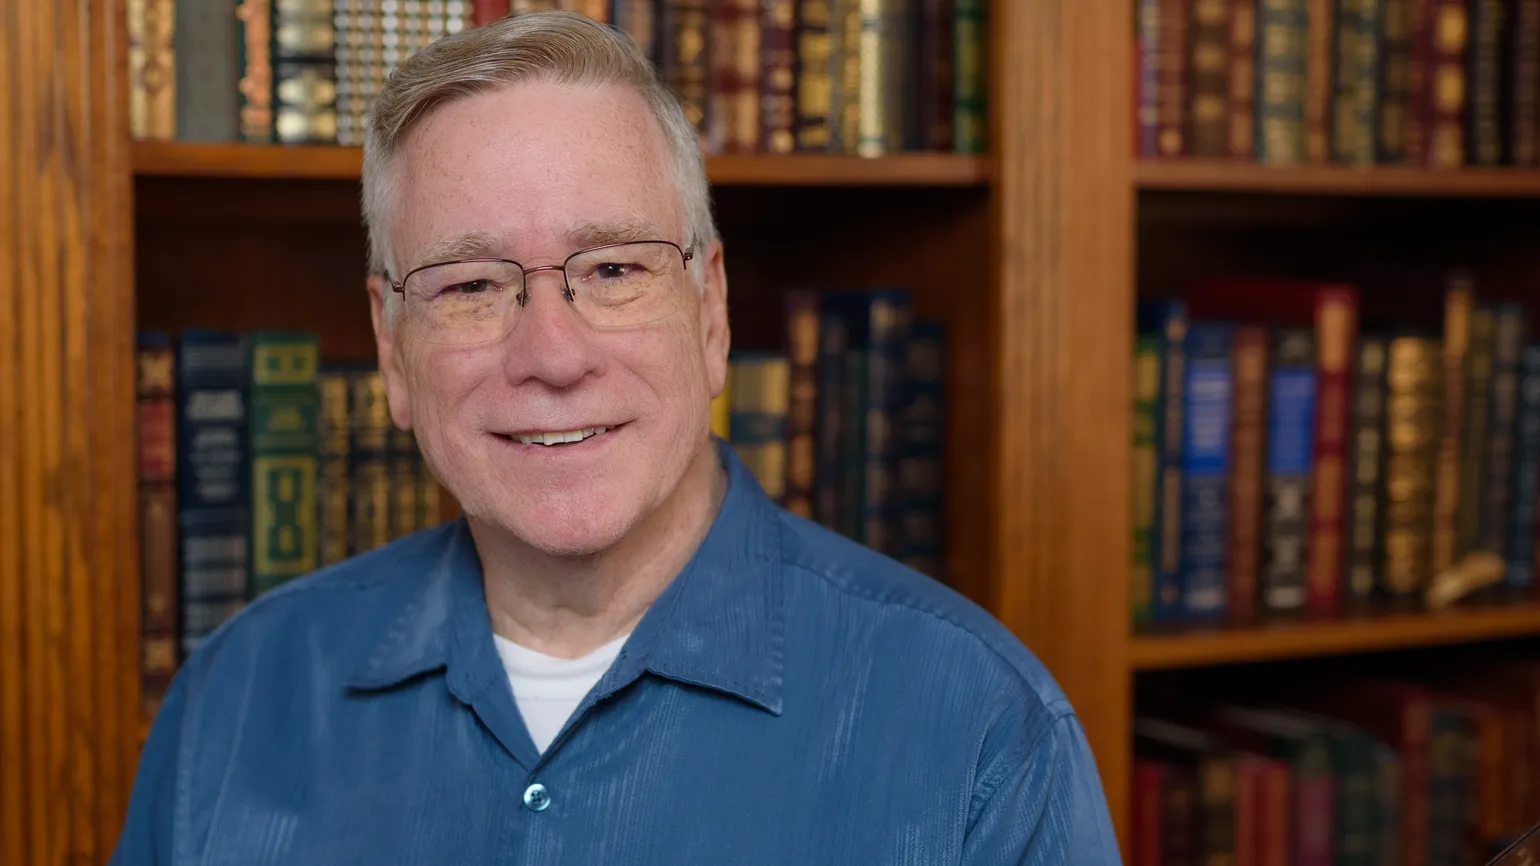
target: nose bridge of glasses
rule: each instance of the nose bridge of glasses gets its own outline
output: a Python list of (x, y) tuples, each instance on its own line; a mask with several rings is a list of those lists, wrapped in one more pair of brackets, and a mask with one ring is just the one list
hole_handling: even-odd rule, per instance
[(530, 280), (532, 275), (543, 271), (556, 272), (560, 279), (560, 287), (563, 295), (567, 300), (572, 301), (572, 290), (567, 276), (565, 264), (549, 265), (521, 268), (523, 284), (519, 299), (521, 306), (529, 302)]

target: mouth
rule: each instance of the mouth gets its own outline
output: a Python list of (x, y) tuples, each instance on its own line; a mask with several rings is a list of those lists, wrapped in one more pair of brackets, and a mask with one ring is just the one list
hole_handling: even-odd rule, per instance
[(538, 446), (546, 448), (559, 448), (568, 447), (603, 436), (618, 429), (619, 425), (590, 427), (564, 431), (530, 431), (511, 434), (495, 434), (506, 441), (527, 446)]

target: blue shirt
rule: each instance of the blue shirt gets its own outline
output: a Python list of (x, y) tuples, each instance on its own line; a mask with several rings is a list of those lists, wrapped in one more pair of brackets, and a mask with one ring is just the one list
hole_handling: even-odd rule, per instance
[(776, 507), (727, 447), (720, 445), (730, 487), (704, 545), (643, 616), (616, 660), (542, 755), (525, 729), (493, 641), (477, 555), (463, 521), (428, 530), (268, 592), (211, 636), (177, 673), (146, 743), (114, 864), (286, 864), (924, 864), (1108, 864), (1120, 862), (1097, 772), (1077, 717), (1051, 676), (1016, 638), (982, 610), (941, 584)]

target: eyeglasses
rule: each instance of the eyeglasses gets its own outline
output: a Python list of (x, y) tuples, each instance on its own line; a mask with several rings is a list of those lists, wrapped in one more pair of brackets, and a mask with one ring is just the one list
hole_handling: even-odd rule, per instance
[(392, 282), (393, 290), (403, 295), (407, 315), (422, 326), (425, 341), (442, 344), (466, 345), (499, 339), (510, 331), (518, 311), (529, 303), (528, 275), (542, 271), (561, 271), (564, 279), (563, 295), (585, 321), (598, 328), (625, 328), (651, 323), (672, 315), (681, 307), (684, 295), (682, 273), (694, 254), (671, 242), (658, 240), (609, 244), (580, 250), (569, 255), (562, 264), (527, 268), (511, 259), (475, 258), (426, 265), (408, 272), (400, 283)]

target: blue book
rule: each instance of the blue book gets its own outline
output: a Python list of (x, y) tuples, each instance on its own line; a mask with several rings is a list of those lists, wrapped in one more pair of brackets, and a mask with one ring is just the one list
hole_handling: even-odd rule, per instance
[(1317, 384), (1315, 362), (1316, 350), (1313, 330), (1302, 329), (1275, 329), (1270, 354), (1274, 364), (1269, 375), (1262, 540), (1261, 614), (1269, 615), (1302, 613), (1306, 600), (1306, 576), (1310, 507), (1310, 475), (1313, 463), (1314, 431)]
[(1531, 342), (1524, 347), (1520, 360), (1515, 450), (1515, 464), (1505, 559), (1507, 564), (1504, 583), (1509, 588), (1524, 590), (1532, 584), (1537, 486), (1540, 481), (1540, 342)]
[(1154, 414), (1156, 419), (1154, 438), (1156, 491), (1151, 518), (1149, 557), (1151, 565), (1152, 597), (1150, 620), (1157, 624), (1178, 622), (1182, 619), (1183, 605), (1181, 594), (1182, 558), (1181, 531), (1182, 461), (1185, 376), (1185, 345), (1188, 317), (1185, 303), (1179, 300), (1140, 301), (1137, 314), (1137, 332), (1157, 335), (1160, 384)]
[(1233, 409), (1232, 327), (1226, 323), (1196, 322), (1189, 327), (1186, 338), (1187, 373), (1185, 383), (1185, 415), (1182, 472), (1184, 477), (1182, 504), (1182, 576), (1183, 618), (1188, 623), (1217, 623), (1224, 619), (1228, 609), (1227, 589), (1230, 443)]

